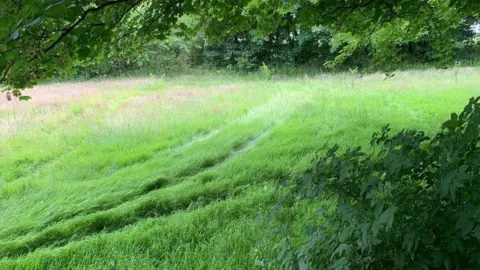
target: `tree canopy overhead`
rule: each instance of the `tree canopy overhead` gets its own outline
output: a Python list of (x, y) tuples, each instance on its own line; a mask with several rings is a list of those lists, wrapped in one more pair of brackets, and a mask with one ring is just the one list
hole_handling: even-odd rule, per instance
[(112, 50), (128, 51), (133, 50), (146, 41), (165, 38), (173, 26), (185, 30), (185, 25), (177, 21), (182, 16), (191, 14), (200, 17), (202, 27), (210, 38), (221, 38), (242, 31), (249, 31), (260, 37), (267, 34), (279, 25), (295, 28), (304, 27), (322, 26), (336, 31), (332, 48), (337, 56), (331, 65), (341, 62), (358, 48), (359, 44), (371, 46), (372, 56), (378, 60), (380, 68), (389, 69), (395, 64), (396, 45), (427, 37), (433, 42), (439, 62), (448, 61), (451, 55), (453, 29), (470, 17), (477, 18), (480, 12), (480, 3), (476, 0), (345, 0), (240, 0), (236, 1), (216, 0), (189, 0), (185, 1), (145, 0), (0, 0), (0, 83), (15, 89), (22, 89), (42, 80), (64, 72), (85, 61), (99, 61)]

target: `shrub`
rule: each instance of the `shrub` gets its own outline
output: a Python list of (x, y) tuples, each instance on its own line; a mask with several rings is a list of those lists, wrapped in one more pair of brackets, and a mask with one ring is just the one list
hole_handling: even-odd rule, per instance
[(480, 109), (479, 98), (472, 98), (461, 114), (452, 114), (451, 119), (444, 123), (441, 131), (432, 138), (427, 137), (423, 131), (404, 130), (392, 136), (388, 126), (373, 135), (371, 143), (375, 148), (367, 154), (359, 147), (340, 152), (338, 144), (326, 150), (326, 154), (315, 158), (310, 169), (306, 174), (292, 182), (297, 200), (320, 200), (327, 198), (335, 205), (330, 209), (320, 209), (316, 212), (323, 217), (325, 221), (307, 225), (305, 241), (299, 245), (286, 245), (275, 261), (289, 267), (323, 269), (480, 269), (480, 160), (479, 141)]
[(266, 80), (270, 80), (272, 79), (274, 74), (274, 70), (270, 68), (264, 63), (262, 63), (262, 64), (259, 68), (259, 72), (262, 78), (262, 79)]
[(141, 47), (142, 51), (133, 54), (117, 53), (112, 53), (100, 63), (92, 62), (79, 67), (76, 76), (83, 78), (91, 78), (105, 76), (119, 76), (146, 75), (150, 73), (159, 74), (177, 74), (185, 71), (189, 68), (188, 60), (185, 56), (184, 49), (177, 44), (175, 39), (172, 38), (165, 42), (153, 42), (146, 44)]

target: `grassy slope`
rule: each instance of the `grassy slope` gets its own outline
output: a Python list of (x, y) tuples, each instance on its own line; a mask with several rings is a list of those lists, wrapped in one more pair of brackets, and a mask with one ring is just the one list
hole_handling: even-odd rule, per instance
[[(396, 129), (407, 127), (434, 132), (452, 111), (459, 111), (471, 96), (478, 95), (480, 87), (480, 70), (464, 69), (455, 85), (453, 71), (404, 72), (385, 82), (377, 74), (359, 79), (343, 75), (327, 76), (270, 82), (256, 81), (252, 78), (214, 76), (177, 78), (127, 90), (107, 89), (99, 96), (86, 97), (76, 102), (53, 107), (33, 106), (20, 112), (0, 111), (0, 138), (4, 143), (0, 152), (0, 256), (0, 269), (210, 269), (215, 268), (248, 269), (253, 267), (257, 258), (256, 246), (267, 229), (253, 221), (256, 216), (266, 211), (275, 199), (272, 193), (274, 181), (285, 175), (298, 174), (308, 166), (313, 153), (327, 141), (344, 145), (366, 145), (371, 134), (388, 122)], [(288, 217), (294, 219), (306, 215), (311, 209), (298, 206)]]

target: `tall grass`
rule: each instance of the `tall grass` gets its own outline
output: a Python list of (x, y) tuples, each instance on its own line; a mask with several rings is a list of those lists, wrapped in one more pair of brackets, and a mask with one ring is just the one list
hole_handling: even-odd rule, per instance
[[(478, 95), (480, 87), (480, 70), (461, 67), (460, 72), (453, 70), (404, 71), (385, 81), (379, 73), (362, 77), (345, 74), (301, 76), (267, 81), (256, 75), (251, 77), (228, 74), (198, 74), (159, 79), (149, 79), (131, 83), (127, 81), (62, 84), (29, 90), (34, 99), (30, 104), (0, 105), (0, 139), (3, 143), (0, 154), (0, 269), (252, 269), (259, 258), (258, 244), (269, 228), (254, 220), (260, 214), (267, 214), (274, 199), (273, 190), (278, 179), (300, 173), (307, 168), (313, 155), (325, 142), (338, 143), (343, 146), (362, 144), (373, 132), (389, 122), (393, 128), (420, 128), (434, 133), (450, 112), (460, 110), (470, 96)], [(284, 218), (293, 219), (305, 218), (311, 209), (308, 205), (293, 205)], [(73, 98), (60, 94), (73, 90), (69, 88), (84, 89)], [(50, 93), (50, 99), (40, 99), (46, 93)]]

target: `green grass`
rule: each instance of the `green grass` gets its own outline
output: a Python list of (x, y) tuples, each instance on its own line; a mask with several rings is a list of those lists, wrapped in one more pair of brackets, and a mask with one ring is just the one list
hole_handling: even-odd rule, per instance
[[(372, 133), (389, 122), (394, 129), (415, 128), (434, 133), (451, 112), (461, 110), (469, 98), (480, 94), (480, 70), (468, 68), (461, 70), (456, 83), (454, 70), (405, 71), (385, 82), (379, 74), (359, 78), (342, 74), (263, 81), (258, 76), (242, 77), (213, 74), (183, 76), (153, 81), (148, 85), (103, 87), (98, 95), (86, 95), (74, 100), (54, 105), (33, 102), (24, 108), (0, 110), (0, 138), (3, 143), (0, 152), (0, 269), (253, 269), (260, 256), (258, 245), (271, 228), (254, 220), (257, 215), (267, 213), (276, 199), (273, 193), (275, 181), (285, 176), (298, 175), (307, 168), (314, 153), (327, 142), (339, 144), (344, 147), (356, 145), (366, 146)], [(307, 205), (294, 205), (284, 218), (296, 221), (296, 229), (301, 230), (300, 221), (308, 217), (313, 208)]]

